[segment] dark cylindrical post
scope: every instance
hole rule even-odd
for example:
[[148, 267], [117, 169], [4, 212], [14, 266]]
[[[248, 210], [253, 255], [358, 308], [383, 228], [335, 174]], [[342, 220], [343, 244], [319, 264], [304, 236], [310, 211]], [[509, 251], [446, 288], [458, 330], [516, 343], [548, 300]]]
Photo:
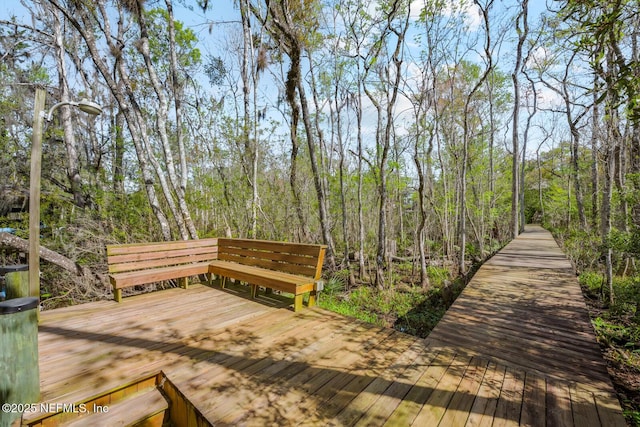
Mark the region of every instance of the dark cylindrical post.
[[31, 296], [29, 295], [29, 285], [28, 264], [19, 264], [15, 265], [10, 265], [0, 266], [0, 276], [4, 276], [4, 282], [3, 286], [5, 290], [5, 299], [11, 299]]
[[4, 409], [11, 409], [11, 404], [21, 405], [27, 403], [34, 403], [39, 401], [40, 397], [38, 357], [38, 323], [37, 318], [38, 298], [32, 297], [23, 297], [0, 302], [0, 403], [3, 407], [0, 411], [0, 426], [8, 426], [21, 416], [20, 412], [5, 411]]

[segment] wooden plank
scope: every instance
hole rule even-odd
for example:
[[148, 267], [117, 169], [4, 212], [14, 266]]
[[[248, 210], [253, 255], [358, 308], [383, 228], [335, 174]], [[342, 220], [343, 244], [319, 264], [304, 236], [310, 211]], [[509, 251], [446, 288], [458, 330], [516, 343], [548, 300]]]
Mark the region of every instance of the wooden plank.
[[[236, 394], [231, 398], [225, 398], [226, 411], [219, 411], [220, 422], [232, 425], [242, 424], [248, 414], [271, 409], [276, 406], [290, 413], [294, 412], [308, 401], [305, 395], [298, 392], [313, 393], [316, 401], [334, 396], [336, 388], [342, 389], [339, 384], [344, 381], [349, 382], [352, 376], [348, 374], [349, 367], [354, 365], [362, 358], [357, 349], [373, 350], [390, 336], [390, 331], [353, 322], [339, 329], [345, 333], [338, 342], [333, 326], [325, 330], [321, 337], [315, 339], [311, 345], [289, 353], [284, 360], [278, 360], [272, 365], [259, 373], [261, 380], [267, 384], [259, 395], [245, 393], [241, 395]], [[333, 370], [322, 369], [322, 365], [317, 365], [317, 360], [338, 361]], [[358, 337], [353, 340], [341, 341], [348, 335]], [[324, 327], [329, 326], [325, 321]]]
[[488, 361], [476, 358], [473, 358], [463, 377], [440, 422], [441, 425], [450, 427], [465, 426], [475, 399], [480, 388], [486, 371], [488, 366]]
[[133, 262], [114, 264], [110, 264], [109, 269], [109, 273], [116, 274], [140, 270], [159, 268], [173, 266], [187, 265], [195, 263], [201, 263], [217, 259], [217, 255], [210, 254], [204, 253], [206, 254], [196, 254], [178, 257], [165, 256], [159, 259], [152, 259]]
[[288, 253], [293, 253], [311, 256], [317, 256], [320, 248], [327, 248], [323, 245], [298, 243], [269, 241], [261, 240], [218, 238], [218, 244], [222, 247], [229, 247], [252, 248], [259, 250]]
[[191, 255], [204, 254], [210, 254], [214, 259], [218, 251], [218, 246], [194, 246], [183, 249], [167, 248], [161, 251], [145, 251], [141, 250], [136, 252], [118, 255], [112, 255], [108, 256], [108, 262], [112, 264], [127, 263], [131, 263], [139, 261], [156, 259], [160, 259], [172, 257], [183, 257]]
[[208, 238], [204, 239], [198, 239], [178, 241], [162, 242], [136, 243], [126, 244], [106, 245], [107, 253], [108, 256], [120, 255], [141, 252], [145, 252], [164, 251], [168, 249], [173, 250], [186, 249], [196, 247], [216, 246], [218, 243], [218, 238]]
[[450, 402], [453, 398], [471, 361], [470, 357], [462, 355], [456, 355], [455, 359], [447, 369], [432, 393], [430, 395], [411, 425], [418, 426], [437, 426], [442, 419]]
[[500, 395], [498, 400], [494, 417], [494, 421], [492, 425], [496, 427], [509, 426], [515, 426], [519, 425], [520, 421], [524, 388], [525, 373], [523, 371], [507, 367], [504, 381]]
[[617, 397], [613, 393], [601, 392], [599, 393], [594, 393], [594, 396], [599, 417], [602, 426], [619, 427], [626, 427], [627, 424], [623, 416]]
[[[152, 390], [140, 393], [134, 395], [117, 403], [109, 405], [107, 412], [95, 412], [85, 416], [78, 417], [76, 421], [65, 424], [69, 427], [80, 427], [85, 426], [108, 427], [120, 425], [136, 425], [143, 422], [155, 415], [162, 414], [167, 410], [169, 406], [166, 400], [163, 396], [156, 388]], [[146, 423], [143, 425], [156, 425], [155, 421]]]
[[498, 365], [494, 362], [490, 362], [475, 399], [470, 411], [469, 417], [466, 424], [470, 427], [491, 427], [493, 423], [495, 412], [506, 373], [506, 367], [502, 365]]
[[411, 425], [425, 403], [430, 397], [445, 374], [454, 359], [455, 354], [447, 351], [441, 351], [423, 372], [418, 380], [405, 396], [403, 400], [387, 420], [385, 424], [388, 426]]
[[315, 283], [312, 278], [303, 276], [296, 276], [280, 272], [275, 272], [255, 267], [219, 260], [209, 263], [209, 271], [214, 274], [239, 280], [253, 284], [280, 290], [291, 293], [295, 295], [305, 293], [314, 290]]
[[571, 397], [571, 403], [573, 414], [573, 420], [576, 426], [593, 427], [600, 426], [602, 425], [600, 421], [596, 405], [595, 397], [591, 391], [588, 391], [575, 384], [571, 384], [569, 389]]
[[[416, 341], [392, 366], [373, 382], [388, 383], [388, 387], [378, 394], [378, 398], [370, 406], [376, 410], [369, 410], [358, 420], [357, 425], [381, 425], [385, 423], [394, 412], [417, 381], [425, 366], [429, 364], [435, 355], [433, 351], [425, 351], [424, 343]], [[373, 387], [369, 386], [368, 389]]]
[[205, 262], [206, 263], [192, 264], [152, 269], [132, 272], [120, 273], [110, 275], [110, 283], [117, 289], [142, 284], [148, 284], [174, 279], [209, 273], [209, 263]]
[[310, 266], [315, 269], [320, 247], [318, 247], [316, 253], [312, 255], [305, 255], [294, 251], [288, 252], [284, 252], [260, 250], [254, 247], [246, 247], [240, 248], [224, 246], [220, 246], [220, 252], [228, 256], [234, 256], [240, 258], [258, 259], [287, 264], [294, 264], [304, 266]]
[[523, 402], [520, 425], [536, 427], [538, 426], [545, 427], [546, 401], [546, 382], [544, 378], [535, 374], [527, 373], [525, 380], [525, 385], [523, 397]]
[[313, 277], [315, 273], [315, 259], [312, 265], [302, 265], [276, 261], [273, 261], [269, 259], [261, 258], [237, 256], [226, 251], [224, 252], [221, 251], [218, 255], [218, 259], [244, 265], [258, 267], [269, 270], [280, 271], [291, 274], [307, 276]]

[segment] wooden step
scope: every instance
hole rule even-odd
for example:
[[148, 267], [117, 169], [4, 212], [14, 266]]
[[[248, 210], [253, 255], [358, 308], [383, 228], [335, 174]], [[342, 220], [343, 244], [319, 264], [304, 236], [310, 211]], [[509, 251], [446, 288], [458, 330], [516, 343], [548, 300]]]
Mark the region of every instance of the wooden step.
[[[86, 426], [99, 427], [128, 426], [161, 427], [165, 417], [165, 413], [169, 407], [167, 400], [157, 388], [152, 389], [128, 396], [124, 399], [116, 403], [109, 406], [99, 407], [95, 408], [97, 411], [80, 417], [65, 425], [69, 427], [82, 427]], [[94, 408], [86, 408], [93, 412]]]

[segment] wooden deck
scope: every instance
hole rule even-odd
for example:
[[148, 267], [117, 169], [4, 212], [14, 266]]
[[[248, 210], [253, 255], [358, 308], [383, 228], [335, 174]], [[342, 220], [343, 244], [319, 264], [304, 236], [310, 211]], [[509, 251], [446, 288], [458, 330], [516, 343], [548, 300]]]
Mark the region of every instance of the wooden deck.
[[121, 304], [104, 301], [42, 312], [39, 336], [42, 401], [66, 404], [105, 391], [143, 375], [162, 371], [212, 424], [257, 426], [320, 425], [460, 426], [464, 425], [625, 426], [624, 421], [589, 322], [580, 290], [569, 264], [547, 231], [531, 226], [526, 232], [485, 264], [426, 341], [389, 329], [372, 326], [316, 308], [295, 313], [275, 300], [262, 296], [256, 301], [230, 291], [198, 285], [126, 298]]

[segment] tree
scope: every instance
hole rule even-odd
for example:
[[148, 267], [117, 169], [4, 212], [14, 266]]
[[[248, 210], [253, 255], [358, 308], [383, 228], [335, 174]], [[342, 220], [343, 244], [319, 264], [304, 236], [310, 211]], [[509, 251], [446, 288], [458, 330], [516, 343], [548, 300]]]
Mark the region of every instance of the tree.
[[318, 211], [323, 241], [328, 246], [327, 258], [331, 265], [335, 265], [335, 251], [332, 237], [329, 229], [326, 199], [321, 180], [316, 153], [316, 137], [311, 119], [311, 115], [303, 80], [301, 76], [301, 68], [303, 53], [311, 48], [317, 41], [318, 11], [319, 5], [316, 0], [307, 0], [300, 3], [290, 2], [274, 2], [267, 0], [265, 4], [266, 8], [266, 15], [262, 15], [260, 8], [252, 6], [253, 12], [278, 44], [278, 47], [289, 57], [289, 67], [286, 78], [285, 87], [285, 97], [292, 114], [290, 129], [290, 137], [292, 146], [291, 157], [290, 183], [296, 205], [296, 209], [303, 232], [303, 239], [307, 238], [306, 226], [296, 182], [297, 178], [297, 170], [296, 163], [299, 149], [298, 126], [301, 112], [304, 126], [310, 163], [313, 174], [314, 187], [318, 203]]

